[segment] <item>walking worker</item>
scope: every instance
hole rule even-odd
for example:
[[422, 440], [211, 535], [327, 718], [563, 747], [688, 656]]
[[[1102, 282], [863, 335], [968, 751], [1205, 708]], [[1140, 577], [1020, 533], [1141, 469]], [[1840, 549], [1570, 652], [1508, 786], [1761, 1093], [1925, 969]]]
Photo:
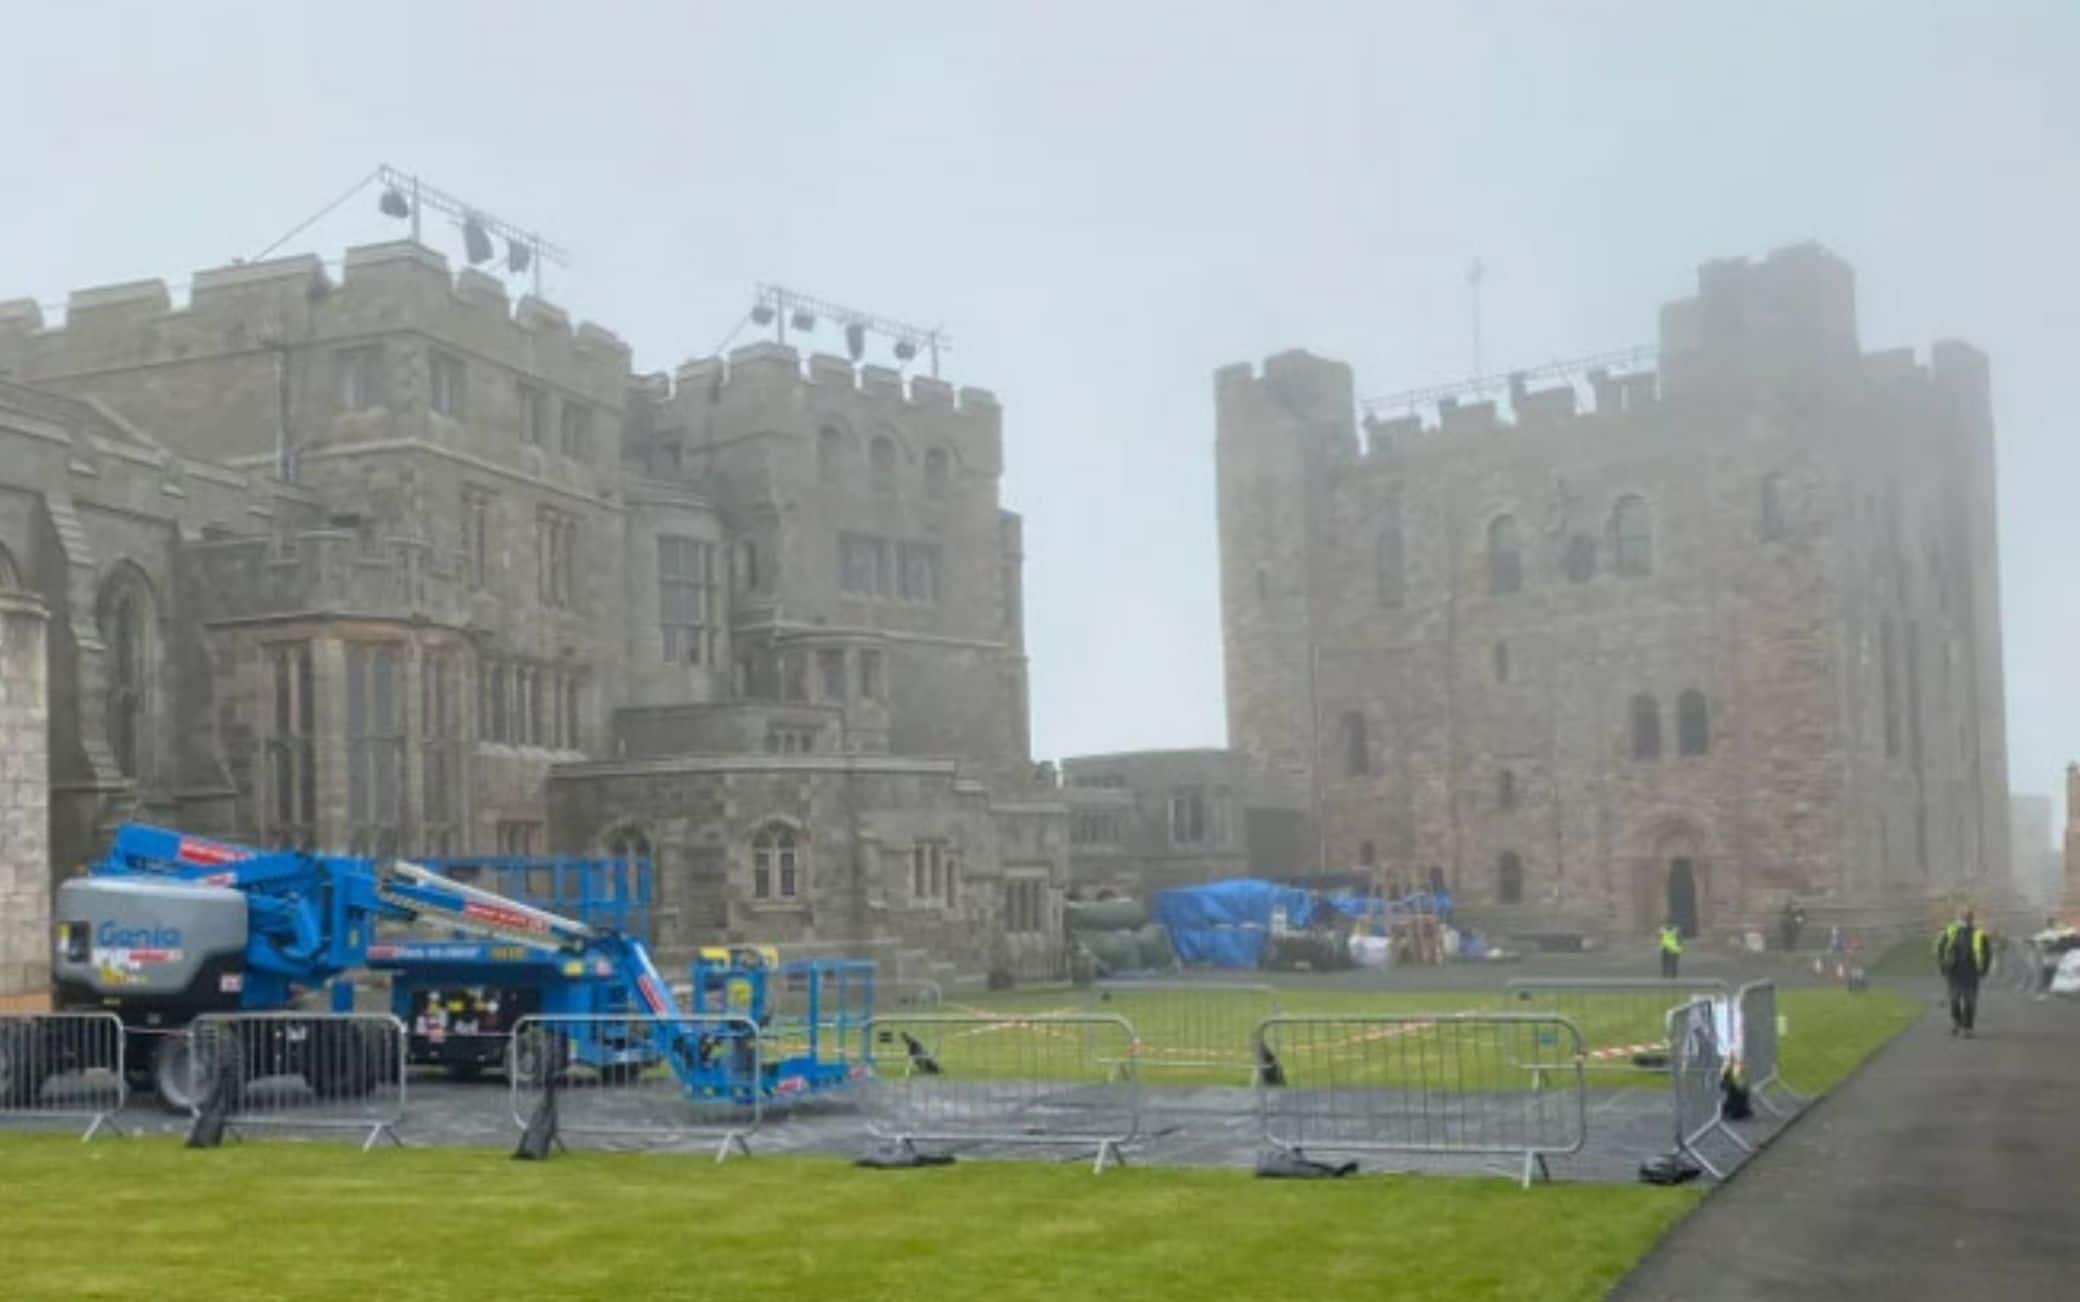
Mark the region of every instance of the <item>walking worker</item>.
[[1681, 931], [1672, 918], [1664, 923], [1659, 934], [1661, 974], [1664, 979], [1675, 979], [1678, 975], [1682, 946]]
[[1991, 946], [1987, 934], [1975, 926], [1974, 912], [1967, 908], [1959, 920], [1948, 925], [1936, 940], [1935, 951], [1937, 963], [1947, 982], [1952, 1023], [1951, 1034], [1972, 1038], [1980, 979], [1991, 967]]

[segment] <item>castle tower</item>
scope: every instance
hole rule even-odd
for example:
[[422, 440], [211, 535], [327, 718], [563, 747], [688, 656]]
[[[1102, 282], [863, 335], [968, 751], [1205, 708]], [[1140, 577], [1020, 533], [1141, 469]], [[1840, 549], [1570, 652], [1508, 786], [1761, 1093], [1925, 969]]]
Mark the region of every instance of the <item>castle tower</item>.
[[1259, 376], [1248, 364], [1229, 366], [1215, 373], [1217, 488], [1229, 745], [1247, 755], [1267, 781], [1310, 803], [1323, 743], [1316, 710], [1314, 625], [1317, 618], [1321, 507], [1332, 466], [1355, 458], [1353, 377], [1348, 365], [1293, 350], [1267, 359]]

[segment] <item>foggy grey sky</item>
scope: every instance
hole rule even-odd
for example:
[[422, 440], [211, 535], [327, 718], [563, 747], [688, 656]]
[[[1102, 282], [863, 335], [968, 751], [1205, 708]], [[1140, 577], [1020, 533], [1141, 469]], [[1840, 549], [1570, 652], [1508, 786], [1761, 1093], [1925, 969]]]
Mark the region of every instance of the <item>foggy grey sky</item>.
[[[1210, 371], [1297, 345], [1352, 361], [1364, 394], [1457, 379], [1471, 368], [1465, 264], [1483, 258], [1490, 370], [1652, 341], [1658, 304], [1690, 290], [1698, 262], [1817, 237], [1856, 266], [1866, 349], [1963, 336], [1991, 353], [2000, 436], [2003, 583], [2012, 788], [2051, 792], [2080, 744], [2080, 605], [2070, 594], [2080, 453], [2065, 385], [2079, 356], [2080, 4], [1963, 4], [1067, 4], [527, 5], [48, 6], [11, 14], [0, 126], [0, 296], [60, 300], [73, 287], [189, 272], [256, 252], [382, 160], [411, 170], [567, 245], [579, 260], [547, 296], [630, 339], [645, 370], [712, 351], [763, 278], [955, 332], [947, 378], [995, 389], [1007, 404], [1007, 504], [1026, 513], [1035, 749], [1040, 755], [1223, 742]], [[325, 256], [397, 234], [369, 199], [290, 245]]]

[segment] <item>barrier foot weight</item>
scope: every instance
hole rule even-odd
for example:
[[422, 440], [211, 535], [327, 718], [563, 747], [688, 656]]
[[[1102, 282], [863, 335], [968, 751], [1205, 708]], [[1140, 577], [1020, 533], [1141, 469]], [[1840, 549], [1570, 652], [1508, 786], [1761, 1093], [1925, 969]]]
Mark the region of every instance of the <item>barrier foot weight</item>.
[[1536, 1181], [1550, 1182], [1551, 1174], [1545, 1155], [1541, 1153], [1527, 1152], [1524, 1156], [1524, 1160], [1521, 1177], [1521, 1187], [1528, 1189]]
[[715, 1162], [719, 1165], [726, 1161], [733, 1149], [748, 1158], [751, 1154], [747, 1137], [743, 1132], [733, 1131], [723, 1137], [716, 1152]]
[[1093, 1168], [1093, 1174], [1101, 1174], [1109, 1162], [1121, 1166], [1127, 1165], [1123, 1150], [1116, 1141], [1107, 1140], [1099, 1144]]
[[1706, 1173], [1717, 1181], [1723, 1181], [1726, 1177], [1726, 1173], [1692, 1145], [1684, 1144], [1677, 1150], [1683, 1155], [1693, 1161]]

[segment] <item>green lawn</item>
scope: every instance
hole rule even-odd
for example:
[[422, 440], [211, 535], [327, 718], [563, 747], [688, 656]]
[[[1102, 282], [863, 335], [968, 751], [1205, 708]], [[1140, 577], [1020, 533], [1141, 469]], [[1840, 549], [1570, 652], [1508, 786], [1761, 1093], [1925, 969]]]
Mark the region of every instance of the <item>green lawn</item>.
[[[0, 1225], [5, 1225], [7, 1298], [155, 1296], [159, 1298], [730, 1297], [969, 1299], [1337, 1297], [1527, 1300], [1598, 1299], [1704, 1191], [1633, 1186], [1543, 1185], [1524, 1192], [1507, 1179], [1382, 1176], [1307, 1184], [1259, 1181], [1240, 1171], [1130, 1167], [1093, 1177], [1082, 1163], [983, 1163], [901, 1172], [863, 1172], [836, 1160], [763, 1156], [718, 1167], [699, 1157], [578, 1154], [526, 1165], [481, 1148], [354, 1151], [340, 1144], [261, 1142], [192, 1153], [167, 1140], [0, 1135]], [[1796, 989], [1780, 992], [1785, 1076], [1800, 1090], [1827, 1090], [1919, 1013], [1919, 1004], [1893, 992]], [[1282, 991], [1284, 1011], [1329, 1014], [1494, 1008], [1496, 994]], [[993, 1015], [1012, 1017], [1083, 1007], [1079, 992], [1033, 992], [989, 1001]], [[1148, 1026], [1176, 1038], [1204, 1031], [1192, 1013], [1138, 1008]], [[1092, 1071], [1082, 1039], [1044, 1036], [1066, 1071]], [[943, 1052], [970, 1066], [988, 1064], [987, 1033]], [[1247, 1030], [1257, 1016], [1240, 1000], [1217, 1015]]]
[[1540, 1302], [1598, 1299], [1701, 1195], [1700, 1190], [1560, 1185], [1521, 1190], [1508, 1180], [1384, 1177], [1304, 1184], [1258, 1181], [1241, 1172], [1129, 1168], [1094, 1177], [1080, 1164], [976, 1163], [907, 1172], [867, 1172], [830, 1160], [760, 1157], [717, 1167], [697, 1158], [583, 1154], [527, 1165], [482, 1150], [414, 1149], [360, 1153], [331, 1144], [259, 1143], [193, 1153], [167, 1141], [0, 1136], [0, 1223], [6, 1227], [6, 1295], [12, 1298], [586, 1298], [1074, 1299], [1369, 1298], [1519, 1299]]
[[[1098, 1011], [1127, 1018], [1140, 1041], [1137, 1070], [1148, 1084], [1248, 1084], [1251, 1078], [1250, 1035], [1270, 1011], [1299, 1016], [1421, 1015], [1504, 1011], [1558, 1014], [1578, 1025], [1587, 1051], [1659, 1042], [1669, 998], [1652, 993], [1564, 1000], [1505, 1001], [1498, 991], [1377, 991], [1304, 988], [1265, 993], [1240, 989], [1125, 992], [1093, 1002], [1083, 990], [1028, 991], [947, 1002], [945, 1014], [1015, 1018]], [[1332, 1067], [1350, 1083], [1396, 1084], [1417, 1078], [1482, 1089], [1529, 1084], [1517, 1066], [1563, 1062], [1570, 1056], [1548, 1030], [1416, 1028], [1387, 1040], [1362, 1028], [1330, 1027], [1286, 1031], [1280, 1056], [1296, 1086], [1310, 1061]], [[1777, 1007], [1785, 1026], [1780, 1048], [1782, 1077], [1795, 1089], [1823, 1093], [1916, 1016], [1920, 1005], [1893, 991], [1856, 993], [1827, 988], [1780, 988]], [[950, 1073], [969, 1076], [1018, 1075], [1051, 1080], [1101, 1079], [1125, 1051], [1119, 1036], [1076, 1028], [1029, 1026], [937, 1027], [922, 1018], [906, 1026]], [[1649, 1070], [1590, 1071], [1591, 1086], [1665, 1088], [1666, 1076]]]

